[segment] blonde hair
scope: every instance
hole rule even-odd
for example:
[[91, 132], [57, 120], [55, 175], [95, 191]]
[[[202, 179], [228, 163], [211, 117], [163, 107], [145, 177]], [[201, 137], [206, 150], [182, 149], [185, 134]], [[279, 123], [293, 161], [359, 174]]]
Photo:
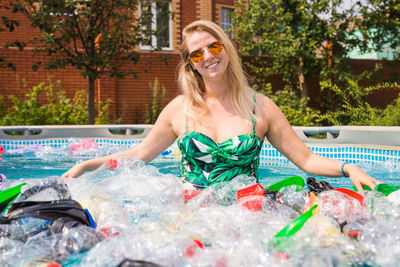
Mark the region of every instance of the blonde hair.
[[250, 122], [252, 121], [253, 100], [252, 98], [254, 91], [249, 85], [240, 60], [234, 45], [221, 27], [210, 21], [202, 20], [198, 20], [186, 26], [183, 31], [182, 43], [179, 50], [182, 58], [178, 70], [178, 82], [181, 90], [184, 96], [184, 110], [187, 120], [188, 126], [193, 126], [196, 130], [199, 125], [199, 118], [206, 113], [206, 105], [203, 98], [205, 91], [205, 86], [202, 77], [194, 68], [189, 57], [189, 53], [187, 45], [187, 38], [193, 33], [197, 31], [204, 31], [209, 33], [216, 39], [222, 43], [229, 59], [229, 63], [226, 70], [224, 77], [234, 105], [236, 109], [242, 117]]

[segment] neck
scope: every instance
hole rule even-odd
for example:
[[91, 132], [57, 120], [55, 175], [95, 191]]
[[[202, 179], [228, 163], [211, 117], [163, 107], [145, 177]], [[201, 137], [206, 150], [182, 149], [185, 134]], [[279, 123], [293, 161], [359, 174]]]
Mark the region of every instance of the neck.
[[218, 99], [226, 97], [228, 94], [228, 90], [226, 82], [225, 83], [224, 79], [220, 79], [217, 81], [210, 81], [204, 80], [205, 88], [205, 96], [208, 98], [218, 98]]

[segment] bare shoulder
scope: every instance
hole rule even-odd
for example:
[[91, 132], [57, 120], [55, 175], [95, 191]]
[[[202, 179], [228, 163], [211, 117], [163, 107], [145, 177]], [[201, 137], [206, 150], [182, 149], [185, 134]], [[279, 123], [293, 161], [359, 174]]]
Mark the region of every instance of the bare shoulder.
[[256, 110], [257, 124], [256, 129], [264, 134], [261, 135], [266, 135], [270, 130], [272, 125], [276, 125], [276, 121], [285, 121], [285, 117], [279, 107], [268, 97], [264, 95], [259, 93], [256, 99]]
[[170, 103], [172, 104], [183, 105], [184, 101], [184, 97], [183, 95], [179, 95], [172, 100], [171, 101]]
[[166, 116], [176, 115], [178, 113], [176, 112], [181, 112], [183, 109], [184, 98], [183, 95], [179, 95], [170, 101], [164, 108], [162, 112]]
[[270, 116], [271, 116], [275, 115], [273, 114], [280, 111], [279, 107], [268, 97], [260, 93], [257, 94], [256, 103], [257, 109], [259, 112], [259, 116], [263, 117], [265, 119]]
[[180, 136], [184, 130], [185, 124], [184, 105], [184, 97], [183, 95], [179, 95], [169, 102], [166, 106], [162, 112], [163, 114], [159, 116], [166, 120], [167, 121], [169, 125], [170, 125], [177, 136]]

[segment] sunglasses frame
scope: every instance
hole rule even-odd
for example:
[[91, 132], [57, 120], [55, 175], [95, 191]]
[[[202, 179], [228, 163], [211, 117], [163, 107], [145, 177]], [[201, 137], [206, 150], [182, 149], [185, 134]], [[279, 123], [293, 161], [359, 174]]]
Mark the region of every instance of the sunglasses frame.
[[[207, 46], [208, 51], [212, 54], [214, 55], [218, 55], [221, 54], [223, 47], [223, 46], [222, 42], [218, 41], [215, 41]], [[204, 53], [203, 49], [198, 49], [196, 50], [191, 52], [189, 55], [190, 60], [194, 63], [199, 63], [203, 61], [204, 57]], [[216, 44], [221, 46], [220, 47], [212, 49], [214, 48], [211, 47]], [[197, 54], [198, 52], [199, 56], [194, 56], [195, 52]], [[215, 49], [218, 51], [214, 51], [214, 49]], [[194, 59], [197, 58], [198, 58], [198, 60]]]

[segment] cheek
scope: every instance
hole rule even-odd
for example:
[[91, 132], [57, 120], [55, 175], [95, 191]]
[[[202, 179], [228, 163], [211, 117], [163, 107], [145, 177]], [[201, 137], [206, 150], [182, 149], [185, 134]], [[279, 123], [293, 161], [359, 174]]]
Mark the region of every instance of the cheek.
[[192, 65], [191, 65], [193, 69], [194, 70], [201, 74], [202, 70], [202, 63], [192, 63]]
[[223, 64], [227, 66], [229, 63], [229, 59], [227, 54], [225, 50], [223, 50], [223, 51], [220, 55], [221, 59], [223, 60]]
[[227, 57], [226, 56], [223, 60], [223, 69], [226, 70], [229, 64], [229, 61]]

